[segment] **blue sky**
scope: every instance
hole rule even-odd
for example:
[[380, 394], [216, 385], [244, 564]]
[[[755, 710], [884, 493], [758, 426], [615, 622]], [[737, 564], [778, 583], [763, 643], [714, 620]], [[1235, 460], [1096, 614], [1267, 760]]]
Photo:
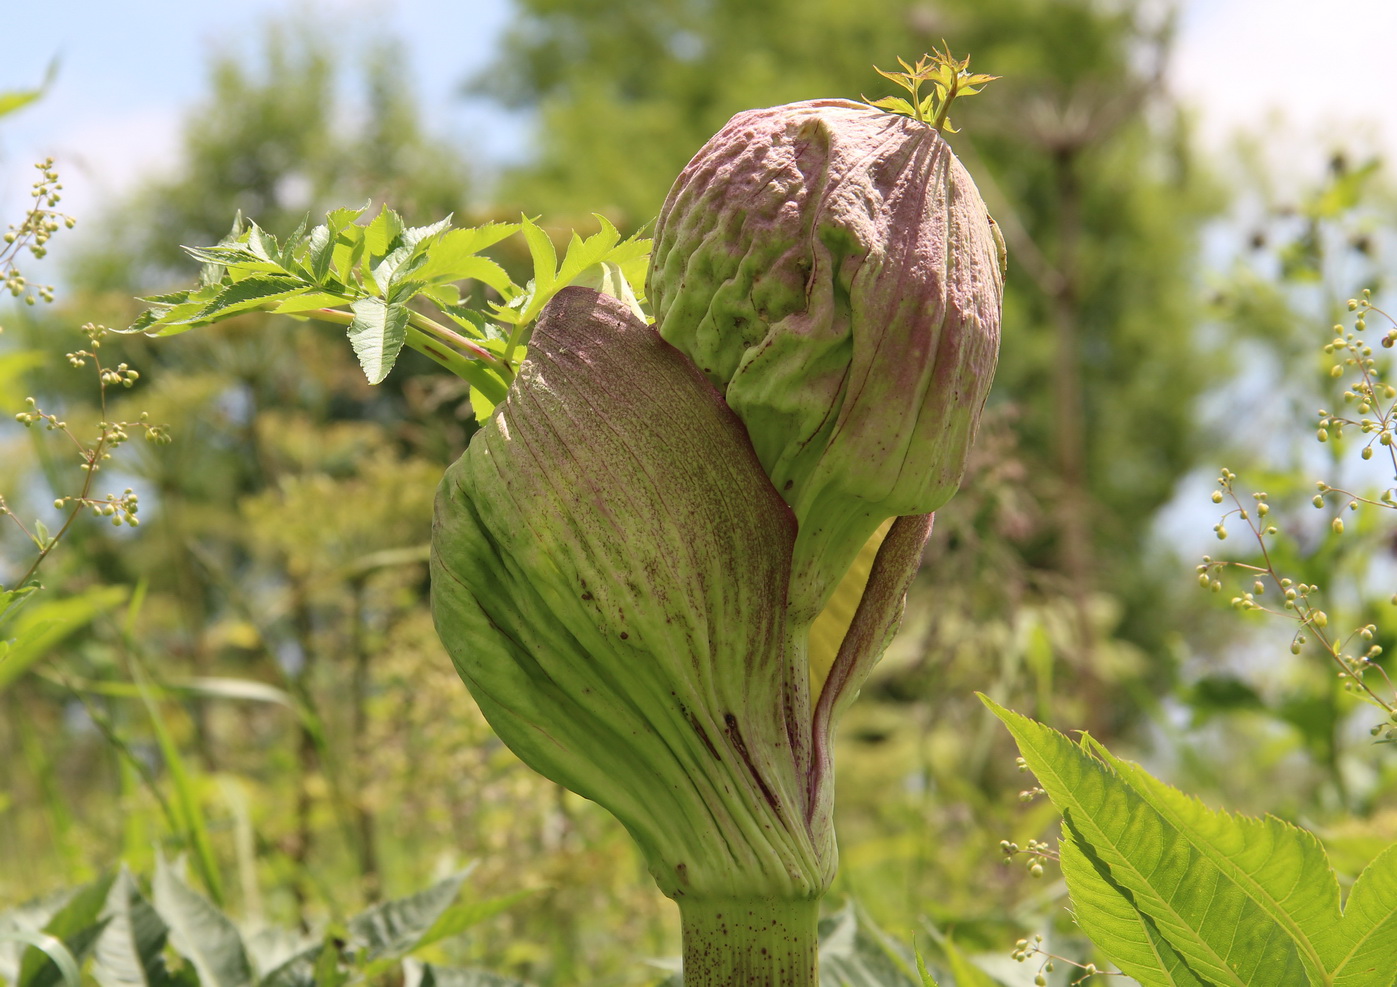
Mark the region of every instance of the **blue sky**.
[[[207, 53], [232, 44], [254, 52], [256, 31], [266, 17], [304, 11], [337, 22], [351, 45], [390, 32], [408, 45], [410, 74], [436, 130], [488, 157], [516, 153], [525, 146], [524, 126], [482, 103], [467, 103], [456, 94], [461, 78], [490, 59], [509, 14], [509, 0], [299, 0], [243, 0], [235, 5], [183, 0], [47, 0], [41, 15], [32, 13], [32, 0], [0, 0], [7, 24], [33, 24], [24, 41], [11, 35], [0, 71], [0, 91], [34, 84], [53, 55], [61, 59], [60, 75], [44, 103], [0, 122], [0, 210], [9, 217], [25, 199], [30, 161], [51, 153], [61, 161], [70, 210], [80, 217], [131, 183], [143, 170], [169, 163], [182, 118], [202, 94]], [[1397, 161], [1397, 41], [1397, 2], [1384, 0], [1186, 0], [1171, 85], [1198, 108], [1204, 139], [1219, 144], [1240, 125], [1269, 127], [1280, 163], [1312, 170], [1338, 140], [1357, 146], [1380, 145]], [[1268, 111], [1285, 107], [1286, 127], [1267, 117]]]

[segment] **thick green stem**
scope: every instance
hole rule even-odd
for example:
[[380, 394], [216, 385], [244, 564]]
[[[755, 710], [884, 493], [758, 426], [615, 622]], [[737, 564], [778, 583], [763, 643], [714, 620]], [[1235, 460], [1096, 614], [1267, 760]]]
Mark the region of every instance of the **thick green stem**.
[[684, 987], [816, 987], [819, 898], [704, 899], [686, 896], [676, 899], [681, 912]]

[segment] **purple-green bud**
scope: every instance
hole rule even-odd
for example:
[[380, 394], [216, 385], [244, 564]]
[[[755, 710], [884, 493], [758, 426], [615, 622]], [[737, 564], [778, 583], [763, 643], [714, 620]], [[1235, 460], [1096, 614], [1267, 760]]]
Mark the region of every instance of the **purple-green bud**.
[[970, 176], [934, 127], [844, 100], [817, 100], [739, 113], [697, 153], [671, 189], [658, 221], [649, 290], [661, 334], [695, 361], [743, 422], [771, 482], [795, 511], [800, 527], [793, 590], [811, 619], [876, 526], [890, 516], [932, 513], [957, 490], [997, 359], [1004, 273], [1002, 240]]

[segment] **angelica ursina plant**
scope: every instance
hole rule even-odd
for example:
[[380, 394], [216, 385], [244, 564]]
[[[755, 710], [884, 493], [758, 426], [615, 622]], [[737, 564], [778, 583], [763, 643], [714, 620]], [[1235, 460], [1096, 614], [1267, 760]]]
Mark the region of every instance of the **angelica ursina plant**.
[[[189, 250], [205, 267], [197, 287], [156, 297], [131, 330], [167, 336], [256, 309], [344, 324], [370, 382], [380, 382], [406, 344], [468, 381], [481, 427], [438, 487], [432, 542], [432, 609], [438, 633], [492, 728], [532, 768], [610, 810], [636, 840], [658, 885], [680, 908], [687, 987], [815, 984], [818, 907], [835, 874], [833, 728], [895, 632], [933, 517], [957, 489], [997, 359], [1004, 273], [1003, 245], [973, 182], [941, 136], [950, 102], [983, 84], [946, 53], [909, 68], [914, 96], [927, 81], [939, 92], [906, 115], [844, 100], [815, 100], [738, 114], [696, 154], [671, 187], [653, 241], [621, 240], [609, 223], [587, 240], [574, 235], [560, 266], [546, 232], [530, 220], [471, 229], [405, 226], [392, 211], [332, 210], [324, 224], [279, 240], [240, 219], [222, 244]], [[810, 629], [841, 591], [858, 600], [838, 648], [814, 654]], [[519, 286], [480, 251], [514, 233], [525, 237], [535, 271]], [[860, 553], [875, 553], [866, 580], [844, 581]]]

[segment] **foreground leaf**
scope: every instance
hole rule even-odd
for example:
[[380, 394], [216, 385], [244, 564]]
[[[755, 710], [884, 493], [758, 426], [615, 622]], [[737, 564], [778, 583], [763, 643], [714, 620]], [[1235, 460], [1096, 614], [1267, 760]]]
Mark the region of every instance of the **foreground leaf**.
[[110, 918], [94, 946], [93, 977], [101, 987], [179, 987], [196, 982], [192, 970], [179, 977], [172, 975], [162, 954], [168, 937], [168, 927], [140, 891], [129, 872], [123, 867], [113, 885], [107, 900], [106, 914]]
[[1343, 913], [1340, 909], [1340, 890], [1320, 844], [1312, 834], [1272, 817], [1258, 819], [1214, 811], [1114, 756], [1088, 737], [1078, 746], [1063, 735], [982, 698], [1014, 734], [1024, 758], [1064, 817], [1063, 870], [1083, 927], [1102, 950], [1146, 987], [1209, 984], [1249, 987], [1262, 983], [1356, 987], [1391, 987], [1397, 977], [1397, 847], [1379, 856], [1360, 878]]
[[[115, 875], [110, 875], [81, 888], [49, 921], [42, 931], [63, 945], [71, 958], [79, 963], [84, 959], [107, 923], [101, 916], [111, 889], [115, 881]], [[73, 982], [69, 972], [53, 955], [42, 952], [37, 947], [25, 951], [16, 987], [47, 987], [65, 981]]]
[[1210, 983], [1195, 975], [1177, 951], [1163, 938], [1154, 922], [1134, 907], [1129, 896], [1104, 873], [1100, 873], [1069, 834], [1065, 834], [1059, 845], [1060, 864], [1072, 898], [1074, 916], [1082, 930], [1123, 972], [1132, 977], [1143, 987], [1211, 987]]
[[162, 857], [158, 857], [152, 891], [155, 908], [170, 929], [172, 946], [198, 971], [201, 987], [252, 987], [254, 977], [240, 933], [230, 920], [207, 899], [189, 887]]

